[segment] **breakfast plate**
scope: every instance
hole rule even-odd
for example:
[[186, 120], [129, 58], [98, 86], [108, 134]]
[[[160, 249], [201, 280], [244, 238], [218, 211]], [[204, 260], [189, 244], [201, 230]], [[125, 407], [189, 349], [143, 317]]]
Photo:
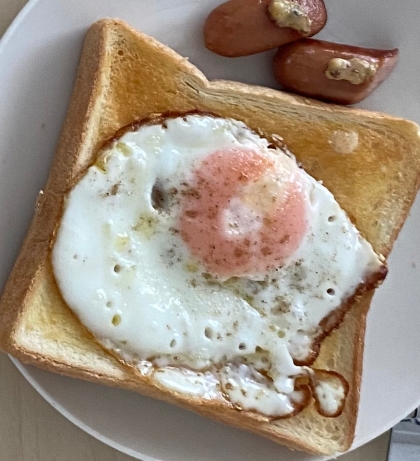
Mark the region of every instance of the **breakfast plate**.
[[[16, 257], [32, 215], [36, 197], [45, 182], [70, 96], [84, 35], [90, 24], [101, 17], [119, 17], [185, 55], [210, 78], [221, 78], [274, 87], [275, 82], [270, 72], [271, 52], [249, 57], [230, 59], [217, 56], [204, 49], [202, 38], [202, 25], [206, 15], [220, 0], [161, 0], [152, 2], [145, 0], [104, 0], [100, 1], [32, 0], [25, 7], [0, 42], [0, 137], [2, 144], [0, 157], [0, 287], [4, 283]], [[253, 435], [206, 420], [192, 413], [128, 392], [47, 373], [14, 360], [15, 364], [32, 385], [59, 411], [80, 427], [111, 446], [142, 460], [235, 460], [257, 459], [264, 460], [314, 461], [321, 458], [302, 453], [293, 452]], [[420, 322], [420, 232], [420, 198], [414, 206], [389, 260], [390, 274], [376, 295], [368, 319], [360, 409], [354, 447], [362, 445], [389, 428], [420, 403], [420, 393], [416, 379], [420, 358], [414, 343]], [[325, 0], [330, 19], [319, 38], [378, 48], [400, 48], [400, 63], [388, 81], [359, 106], [382, 111], [420, 122], [420, 87], [418, 80], [420, 69], [417, 46], [420, 37], [417, 22], [420, 12], [420, 2], [409, 0], [398, 3], [367, 0], [361, 4], [344, 0]]]

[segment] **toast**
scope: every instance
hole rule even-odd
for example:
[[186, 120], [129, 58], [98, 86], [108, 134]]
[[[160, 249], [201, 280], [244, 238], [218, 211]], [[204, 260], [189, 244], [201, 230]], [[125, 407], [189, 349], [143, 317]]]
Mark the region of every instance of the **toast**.
[[[99, 346], [66, 305], [55, 282], [50, 257], [50, 251], [66, 195], [96, 156], [102, 145], [122, 127], [154, 114], [199, 110], [237, 119], [269, 139], [273, 135], [280, 135], [286, 145], [309, 174], [324, 183], [377, 253], [387, 257], [408, 213], [419, 187], [420, 169], [420, 142], [418, 126], [411, 122], [386, 115], [330, 105], [268, 89], [224, 81], [209, 82], [193, 65], [170, 49], [118, 20], [103, 19], [90, 27], [84, 44], [73, 94], [48, 181], [37, 203], [35, 215], [0, 301], [0, 348], [21, 360], [61, 374], [128, 389], [175, 404], [225, 423], [249, 430], [292, 448], [319, 454], [332, 454], [349, 449], [353, 440], [358, 410], [366, 316], [374, 293], [368, 292], [356, 301], [339, 327], [324, 340], [314, 367], [336, 371], [345, 377], [350, 387], [344, 410], [337, 418], [322, 417], [311, 405], [295, 416], [270, 422], [216, 403], [166, 390], [138, 375]], [[340, 130], [358, 132], [358, 145], [351, 154], [338, 154], [331, 144], [331, 135]]]

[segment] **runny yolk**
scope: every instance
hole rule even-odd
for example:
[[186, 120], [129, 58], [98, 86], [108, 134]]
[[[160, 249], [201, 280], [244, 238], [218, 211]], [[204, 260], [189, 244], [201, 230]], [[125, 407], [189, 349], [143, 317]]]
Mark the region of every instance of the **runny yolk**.
[[226, 277], [252, 275], [260, 274], [280, 266], [295, 252], [303, 238], [307, 228], [304, 196], [299, 178], [301, 173], [297, 167], [291, 168], [288, 162], [284, 165], [254, 150], [231, 149], [222, 151], [216, 151], [205, 158], [194, 172], [192, 180], [182, 194], [180, 221], [180, 234], [191, 252], [205, 267], [207, 271], [216, 276]]

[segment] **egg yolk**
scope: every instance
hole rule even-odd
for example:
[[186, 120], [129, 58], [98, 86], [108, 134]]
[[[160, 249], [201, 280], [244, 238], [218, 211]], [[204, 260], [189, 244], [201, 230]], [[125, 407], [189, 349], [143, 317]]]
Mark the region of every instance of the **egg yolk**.
[[182, 192], [180, 220], [180, 234], [192, 254], [203, 264], [207, 271], [216, 276], [227, 277], [260, 274], [280, 266], [296, 251], [305, 234], [307, 227], [305, 202], [300, 179], [301, 172], [293, 162], [273, 159], [254, 150], [231, 149], [214, 152], [205, 158], [193, 173], [193, 178]]

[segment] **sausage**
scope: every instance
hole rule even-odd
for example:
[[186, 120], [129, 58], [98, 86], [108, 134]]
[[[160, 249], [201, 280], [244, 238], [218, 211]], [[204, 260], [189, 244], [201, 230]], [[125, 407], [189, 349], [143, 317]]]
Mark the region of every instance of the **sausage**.
[[303, 39], [298, 42], [285, 45], [279, 48], [274, 58], [273, 68], [275, 77], [285, 89], [303, 95], [330, 102], [349, 105], [359, 102], [371, 94], [373, 90], [389, 76], [396, 64], [398, 56], [398, 49], [384, 50], [357, 47], [312, 39]]
[[[210, 50], [222, 56], [235, 57], [249, 55], [275, 48], [286, 43], [300, 39], [305, 36], [311, 36], [319, 32], [324, 26], [327, 20], [327, 13], [323, 0], [230, 0], [215, 8], [206, 19], [204, 27], [204, 36], [205, 46]], [[299, 30], [277, 24], [290, 24]], [[302, 19], [306, 19], [306, 22], [302, 28]], [[279, 13], [286, 13], [280, 18]]]

